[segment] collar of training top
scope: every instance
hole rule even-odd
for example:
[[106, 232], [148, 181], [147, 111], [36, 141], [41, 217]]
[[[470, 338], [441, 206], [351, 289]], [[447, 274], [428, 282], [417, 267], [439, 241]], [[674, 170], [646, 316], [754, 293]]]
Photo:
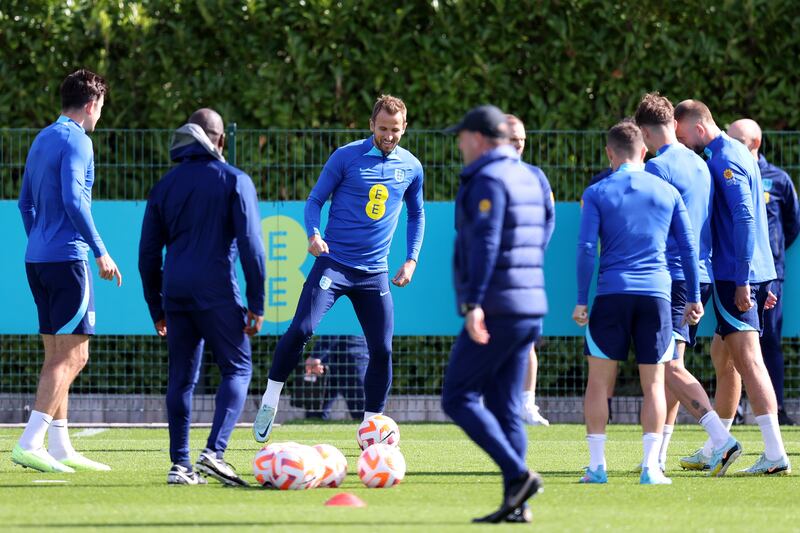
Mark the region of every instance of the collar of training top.
[[625, 172], [625, 171], [629, 172], [634, 171], [643, 171], [645, 167], [644, 164], [632, 163], [626, 163], [622, 163], [617, 169], [616, 172]]
[[669, 149], [673, 145], [668, 143], [668, 144], [663, 145], [662, 147], [658, 149], [655, 155], [656, 155], [656, 157], [661, 155]]
[[389, 154], [385, 154], [375, 145], [374, 140], [374, 135], [367, 138], [365, 142], [368, 142], [371, 147], [367, 152], [363, 154], [364, 156], [381, 157], [381, 158], [385, 156], [388, 159], [399, 160], [401, 159], [398, 153], [399, 143]]
[[72, 123], [79, 127], [83, 131], [85, 132], [85, 129], [73, 119], [64, 115], [60, 115], [56, 122], [59, 123]]
[[468, 179], [478, 173], [482, 167], [496, 160], [507, 158], [519, 160], [519, 155], [514, 147], [509, 144], [504, 144], [491, 149], [485, 152], [477, 159], [462, 169], [461, 176], [464, 179]]
[[170, 148], [170, 153], [184, 147], [197, 143], [210, 155], [221, 162], [225, 162], [225, 158], [216, 146], [210, 140], [203, 129], [198, 124], [186, 123], [175, 131]]
[[721, 132], [720, 135], [713, 139], [704, 149], [704, 153], [709, 160], [713, 156], [715, 151], [718, 151], [719, 146], [726, 140], [730, 142], [732, 140], [725, 132]]

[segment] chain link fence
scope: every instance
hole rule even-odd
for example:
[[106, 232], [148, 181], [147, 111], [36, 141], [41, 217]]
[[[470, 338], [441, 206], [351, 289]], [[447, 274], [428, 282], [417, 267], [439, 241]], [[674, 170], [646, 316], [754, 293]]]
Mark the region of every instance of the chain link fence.
[[[90, 362], [71, 388], [70, 418], [77, 422], [134, 423], [166, 421], [163, 397], [167, 379], [167, 353], [165, 341], [155, 336], [125, 336], [101, 335], [91, 340]], [[261, 201], [304, 200], [328, 157], [336, 147], [370, 134], [360, 130], [249, 130], [227, 127], [227, 159], [253, 176]], [[151, 187], [171, 166], [168, 152], [171, 130], [105, 130], [93, 132], [97, 178], [92, 195], [98, 200], [145, 200]], [[401, 420], [444, 420], [438, 402], [444, 370], [454, 338], [447, 336], [395, 336], [393, 343], [394, 380], [387, 412]], [[364, 407], [360, 403], [359, 371], [363, 366], [363, 354], [340, 343], [321, 358], [327, 372], [322, 376], [306, 376], [302, 360], [287, 387], [278, 421], [301, 417], [346, 418]], [[591, 176], [606, 167], [603, 131], [529, 131], [525, 159], [541, 167], [549, 178], [557, 201], [578, 201]], [[586, 371], [582, 338], [543, 336], [537, 348], [539, 363], [537, 402], [550, 421], [581, 422]], [[32, 406], [42, 359], [41, 340], [35, 335], [0, 335], [0, 422], [25, 422]], [[461, 162], [455, 139], [435, 131], [412, 131], [406, 133], [402, 144], [419, 158], [425, 170], [425, 197], [427, 201], [449, 201], [455, 199]], [[0, 129], [0, 200], [17, 200], [27, 151], [38, 129]], [[635, 364], [630, 361], [621, 366], [613, 409], [614, 421], [636, 422], [641, 400]], [[278, 336], [263, 335], [253, 339], [254, 372], [244, 420], [252, 420], [260, 400]], [[800, 166], [800, 132], [766, 132], [763, 150], [768, 159], [796, 177]], [[219, 375], [208, 352], [196, 391], [194, 421], [211, 421]], [[795, 416], [800, 410], [800, 339], [784, 338], [786, 369], [786, 409]], [[710, 339], [704, 339], [687, 352], [686, 363], [710, 393], [714, 393], [714, 375], [709, 355]], [[306, 356], [320, 357], [316, 339], [307, 346]], [[785, 302], [784, 313], [796, 313], [795, 302]]]

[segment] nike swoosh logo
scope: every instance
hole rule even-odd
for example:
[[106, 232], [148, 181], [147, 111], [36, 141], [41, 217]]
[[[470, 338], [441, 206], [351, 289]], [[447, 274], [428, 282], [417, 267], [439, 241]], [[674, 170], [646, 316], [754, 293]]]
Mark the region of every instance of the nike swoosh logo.
[[387, 293], [388, 295], [390, 291], [385, 291], [387, 292], [381, 292], [380, 295], [381, 297], [386, 295]]
[[261, 438], [265, 438], [269, 430], [269, 426], [261, 433], [259, 433], [259, 437]]

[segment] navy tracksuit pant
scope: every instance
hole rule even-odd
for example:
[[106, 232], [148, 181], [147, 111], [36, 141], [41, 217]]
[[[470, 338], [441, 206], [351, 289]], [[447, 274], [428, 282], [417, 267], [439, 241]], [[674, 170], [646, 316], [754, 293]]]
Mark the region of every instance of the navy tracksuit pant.
[[201, 367], [204, 344], [208, 344], [221, 374], [221, 381], [216, 394], [214, 418], [206, 447], [216, 452], [218, 457], [222, 457], [231, 434], [243, 408], [252, 373], [251, 341], [243, 331], [246, 324], [246, 312], [243, 307], [233, 304], [229, 306], [200, 311], [166, 312], [169, 367], [166, 401], [169, 423], [170, 445], [170, 456], [173, 463], [190, 467], [189, 448], [189, 434], [191, 418], [192, 398]]
[[784, 359], [782, 349], [782, 326], [783, 320], [782, 305], [783, 299], [782, 290], [783, 280], [776, 280], [771, 283], [770, 290], [777, 296], [778, 300], [774, 308], [763, 312], [763, 332], [760, 340], [763, 358], [775, 391], [779, 408], [784, 406]]
[[[480, 345], [472, 341], [466, 331], [462, 329], [454, 344], [444, 380], [442, 403], [445, 413], [466, 432], [469, 437], [493, 458], [502, 471], [505, 486], [528, 471], [525, 461], [527, 445], [527, 439], [524, 424], [519, 414], [524, 380], [531, 346], [541, 332], [541, 318], [513, 316], [488, 316], [485, 321], [491, 338], [487, 345]], [[483, 405], [479, 402], [482, 395]]]
[[383, 412], [392, 379], [392, 368], [391, 363], [393, 327], [393, 303], [387, 272], [369, 273], [342, 265], [324, 256], [317, 258], [305, 282], [292, 323], [278, 342], [268, 379], [285, 383], [298, 363], [305, 346], [323, 317], [341, 295], [347, 296], [351, 301], [367, 342], [369, 353], [369, 361], [364, 378], [364, 410], [372, 412]]

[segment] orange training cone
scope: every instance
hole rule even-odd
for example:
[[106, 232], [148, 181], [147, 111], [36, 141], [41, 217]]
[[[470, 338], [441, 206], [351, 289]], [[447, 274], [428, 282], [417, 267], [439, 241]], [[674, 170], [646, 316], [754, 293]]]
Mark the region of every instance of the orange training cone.
[[340, 493], [335, 495], [325, 502], [324, 506], [361, 507], [366, 507], [366, 503], [354, 494], [348, 493]]

